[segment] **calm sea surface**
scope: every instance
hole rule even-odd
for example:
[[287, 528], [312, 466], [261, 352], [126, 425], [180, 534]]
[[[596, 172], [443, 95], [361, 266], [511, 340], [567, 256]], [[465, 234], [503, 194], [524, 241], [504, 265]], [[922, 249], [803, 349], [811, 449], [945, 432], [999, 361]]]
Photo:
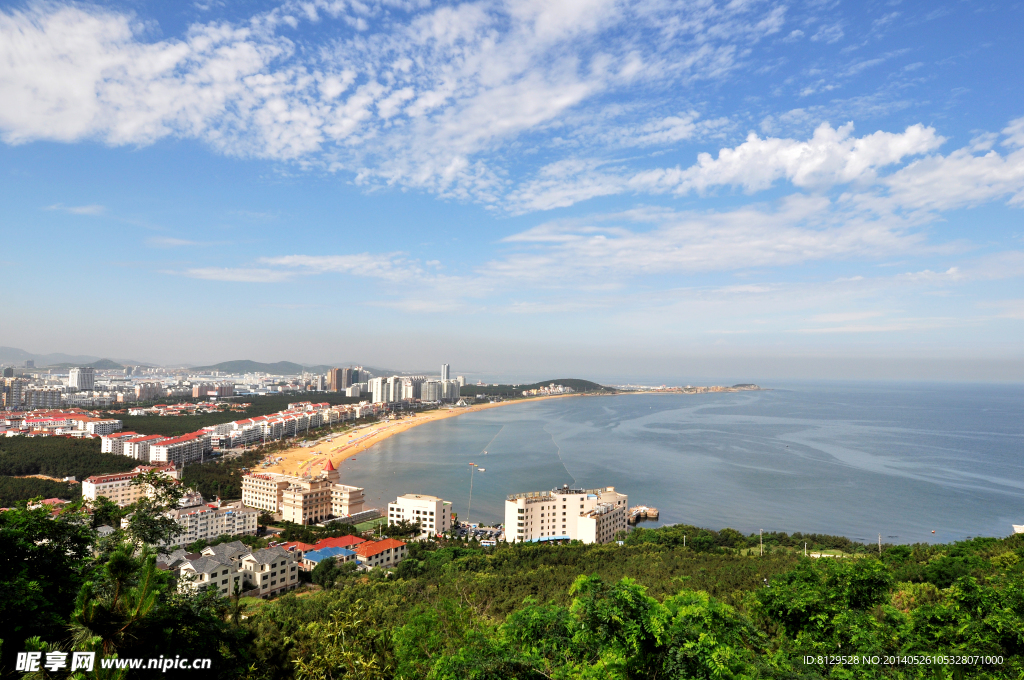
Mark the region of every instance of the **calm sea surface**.
[[[631, 504], [653, 505], [661, 510], [661, 524], [682, 522], [717, 529], [729, 526], [749, 534], [759, 529], [843, 534], [857, 540], [898, 542], [949, 541], [971, 536], [1006, 536], [1014, 524], [1024, 524], [1024, 386], [966, 385], [792, 384], [760, 392], [694, 395], [630, 395], [571, 398], [509, 405], [420, 426], [382, 442], [342, 466], [343, 481], [365, 487], [371, 507], [383, 507], [397, 495], [410, 492], [432, 494], [451, 500], [460, 518], [491, 523], [503, 521], [503, 501], [508, 493], [549, 489], [567, 483], [586, 487], [613, 486], [629, 495]], [[470, 505], [470, 461], [486, 470], [473, 475]]]

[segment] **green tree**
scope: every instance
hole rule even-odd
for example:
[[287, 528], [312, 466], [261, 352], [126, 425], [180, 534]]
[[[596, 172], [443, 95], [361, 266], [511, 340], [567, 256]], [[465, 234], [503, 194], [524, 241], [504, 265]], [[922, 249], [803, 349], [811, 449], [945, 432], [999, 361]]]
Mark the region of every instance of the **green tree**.
[[313, 583], [324, 588], [329, 588], [333, 586], [341, 572], [334, 557], [329, 557], [319, 561], [311, 573], [311, 579]]
[[50, 641], [63, 638], [64, 628], [77, 592], [89, 573], [92, 563], [92, 545], [96, 537], [79, 502], [66, 506], [53, 516], [49, 507], [28, 508], [24, 502], [0, 514], [0, 611], [6, 614], [0, 618], [0, 638], [8, 649], [19, 649], [26, 638], [36, 635]]
[[100, 496], [95, 501], [90, 504], [90, 509], [92, 513], [92, 526], [96, 528], [104, 525], [109, 526], [115, 529], [120, 529], [121, 525], [121, 519], [126, 515], [126, 510], [104, 496]]
[[132, 479], [131, 485], [148, 487], [150, 491], [129, 507], [131, 511], [127, 516], [126, 535], [138, 545], [158, 545], [171, 542], [182, 533], [182, 528], [175, 519], [167, 516], [167, 512], [176, 508], [185, 491], [177, 481], [157, 472], [149, 471]]

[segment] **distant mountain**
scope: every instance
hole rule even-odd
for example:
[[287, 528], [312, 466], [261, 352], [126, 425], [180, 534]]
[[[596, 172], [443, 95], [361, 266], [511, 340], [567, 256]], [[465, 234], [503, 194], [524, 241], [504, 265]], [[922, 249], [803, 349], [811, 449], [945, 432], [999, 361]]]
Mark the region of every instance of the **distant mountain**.
[[490, 396], [520, 396], [524, 390], [536, 389], [554, 384], [572, 388], [576, 392], [609, 392], [614, 390], [594, 382], [580, 379], [562, 378], [558, 379], [547, 380], [529, 384], [509, 385], [481, 385], [467, 384], [461, 388], [460, 393], [464, 396], [473, 396], [479, 394]]
[[45, 367], [50, 368], [54, 368], [69, 369], [75, 367], [92, 367], [99, 370], [113, 370], [126, 368], [123, 364], [118, 363], [108, 359], [101, 359], [90, 363], [80, 362], [65, 362], [54, 364], [46, 364]]
[[193, 372], [208, 371], [217, 371], [234, 374], [259, 372], [280, 375], [289, 375], [300, 374], [308, 369], [302, 365], [293, 362], [283, 361], [272, 363], [266, 363], [249, 360], [234, 360], [206, 366], [190, 367], [189, 370]]
[[84, 355], [72, 355], [61, 353], [56, 353], [43, 355], [31, 353], [18, 348], [6, 347], [0, 347], [0, 364], [21, 366], [27, 361], [34, 361], [37, 367], [48, 367], [59, 368], [81, 366], [92, 366], [99, 369], [112, 369], [121, 368], [125, 365], [136, 365], [148, 366], [152, 364], [130, 360], [124, 360], [114, 361], [96, 356]]

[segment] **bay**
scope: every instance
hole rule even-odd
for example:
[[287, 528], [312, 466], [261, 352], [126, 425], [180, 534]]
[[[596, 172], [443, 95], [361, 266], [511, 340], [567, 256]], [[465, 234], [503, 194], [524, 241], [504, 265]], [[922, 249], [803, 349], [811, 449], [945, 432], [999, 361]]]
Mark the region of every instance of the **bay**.
[[[419, 426], [384, 441], [342, 465], [343, 482], [365, 487], [370, 507], [381, 507], [402, 493], [430, 493], [451, 501], [460, 518], [492, 524], [503, 521], [503, 502], [509, 493], [550, 489], [565, 484], [590, 488], [610, 486], [629, 494], [631, 505], [648, 504], [662, 511], [658, 524], [685, 523], [716, 529], [728, 526], [749, 534], [760, 529], [838, 534], [862, 541], [904, 543], [959, 540], [971, 536], [1006, 536], [1014, 524], [1024, 524], [1024, 385], [792, 383], [757, 392], [702, 394], [629, 394], [601, 397], [578, 397], [516, 403]], [[486, 470], [471, 474], [471, 461]]]

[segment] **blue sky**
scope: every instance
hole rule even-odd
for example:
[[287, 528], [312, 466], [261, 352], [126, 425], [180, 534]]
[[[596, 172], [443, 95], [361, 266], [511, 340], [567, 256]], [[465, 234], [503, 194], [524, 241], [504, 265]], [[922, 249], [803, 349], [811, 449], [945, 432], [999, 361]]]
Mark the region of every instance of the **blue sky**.
[[943, 377], [1024, 379], [1024, 224], [1024, 99], [1021, 95], [1021, 4], [965, 2], [486, 2], [392, 2], [7, 3], [0, 11], [0, 157], [5, 305], [0, 343], [37, 352], [70, 352], [171, 363], [245, 358], [426, 368], [445, 360], [470, 373], [532, 376], [558, 372], [603, 376], [788, 375], [795, 377]]

